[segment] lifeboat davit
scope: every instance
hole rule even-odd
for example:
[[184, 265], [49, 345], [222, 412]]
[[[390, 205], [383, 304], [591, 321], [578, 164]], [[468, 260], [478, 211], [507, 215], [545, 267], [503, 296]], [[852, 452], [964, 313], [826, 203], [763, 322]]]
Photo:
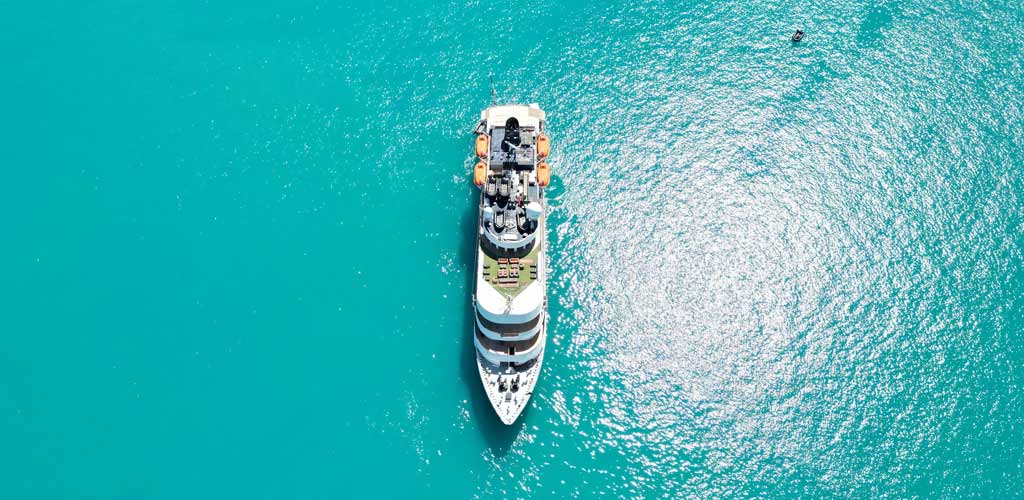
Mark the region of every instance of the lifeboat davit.
[[547, 186], [550, 182], [550, 166], [545, 162], [541, 162], [537, 167], [537, 181], [540, 186]]
[[539, 158], [545, 158], [549, 155], [550, 151], [550, 139], [544, 134], [540, 134], [537, 139], [537, 153]]
[[478, 162], [474, 167], [473, 178], [474, 184], [479, 187], [485, 183], [487, 175], [487, 166], [482, 162]]
[[488, 153], [489, 139], [487, 135], [481, 134], [477, 136], [475, 144], [475, 149], [476, 155], [480, 158], [488, 158]]

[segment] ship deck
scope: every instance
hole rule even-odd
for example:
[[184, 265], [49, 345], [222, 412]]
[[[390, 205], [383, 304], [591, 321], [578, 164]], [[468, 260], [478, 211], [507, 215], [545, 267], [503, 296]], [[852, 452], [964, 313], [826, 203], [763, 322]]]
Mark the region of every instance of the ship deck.
[[519, 258], [494, 257], [483, 251], [483, 276], [484, 280], [503, 293], [514, 296], [522, 292], [525, 288], [538, 279], [539, 266], [538, 258], [542, 243], [539, 241], [527, 255]]

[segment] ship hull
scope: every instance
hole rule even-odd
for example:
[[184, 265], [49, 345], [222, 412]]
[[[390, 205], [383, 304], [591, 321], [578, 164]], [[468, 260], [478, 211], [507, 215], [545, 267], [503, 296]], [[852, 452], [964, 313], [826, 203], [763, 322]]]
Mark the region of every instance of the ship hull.
[[494, 105], [481, 113], [481, 121], [476, 130], [476, 153], [480, 161], [474, 168], [474, 182], [481, 191], [480, 196], [473, 302], [476, 316], [472, 334], [478, 370], [483, 388], [493, 409], [504, 424], [511, 425], [518, 419], [528, 405], [540, 376], [547, 332], [546, 262], [544, 189], [549, 183], [549, 167], [542, 161], [548, 154], [549, 140], [543, 132], [544, 112], [535, 105]]
[[[499, 366], [488, 360], [477, 349], [476, 354], [476, 360], [482, 385], [492, 407], [502, 422], [507, 425], [512, 425], [526, 409], [540, 376], [544, 354], [543, 351], [526, 366]], [[500, 391], [500, 383], [501, 379], [509, 380], [519, 376], [518, 390], [513, 391], [510, 384], [506, 384], [506, 390]], [[546, 337], [546, 326], [539, 334]], [[542, 343], [547, 338], [541, 338]]]

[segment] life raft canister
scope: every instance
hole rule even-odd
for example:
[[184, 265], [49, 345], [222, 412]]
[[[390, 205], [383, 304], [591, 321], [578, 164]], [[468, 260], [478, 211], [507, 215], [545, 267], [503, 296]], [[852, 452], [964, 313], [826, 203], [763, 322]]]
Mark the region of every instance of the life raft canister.
[[547, 186], [550, 182], [550, 166], [545, 162], [541, 162], [537, 167], [537, 181], [540, 186]]
[[478, 187], [484, 185], [487, 175], [487, 166], [482, 162], [477, 162], [474, 168], [473, 177], [474, 184]]
[[537, 141], [537, 152], [539, 158], [545, 158], [549, 155], [550, 151], [550, 139], [543, 133], [538, 136]]
[[475, 144], [475, 149], [476, 155], [480, 158], [488, 158], [488, 153], [489, 139], [487, 135], [481, 134], [477, 136]]

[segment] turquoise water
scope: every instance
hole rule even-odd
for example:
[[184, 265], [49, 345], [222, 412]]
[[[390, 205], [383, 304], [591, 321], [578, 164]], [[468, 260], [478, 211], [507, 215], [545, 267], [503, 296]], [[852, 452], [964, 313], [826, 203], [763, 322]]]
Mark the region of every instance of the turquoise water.
[[[415, 498], [995, 497], [1018, 495], [1024, 485], [1024, 341], [1022, 335], [1024, 168], [1024, 11], [1018, 2], [914, 2], [552, 2], [378, 3], [109, 2], [4, 5], [0, 16], [2, 197], [0, 332], [0, 498]], [[548, 111], [556, 178], [549, 192], [552, 324], [541, 384], [519, 425], [501, 427], [478, 389], [468, 329], [474, 193], [470, 181], [472, 126], [488, 100], [490, 72], [502, 101], [537, 102]], [[796, 26], [808, 33], [798, 46], [787, 41]]]

